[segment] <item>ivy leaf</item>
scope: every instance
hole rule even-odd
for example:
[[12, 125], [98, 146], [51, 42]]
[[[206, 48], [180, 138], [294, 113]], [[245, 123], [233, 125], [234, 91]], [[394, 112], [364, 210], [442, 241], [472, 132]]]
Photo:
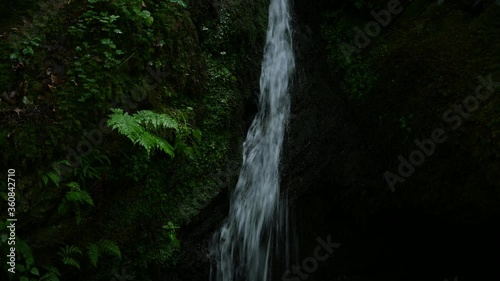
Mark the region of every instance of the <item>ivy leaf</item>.
[[35, 267], [33, 267], [30, 272], [35, 275], [38, 276], [39, 276], [39, 272], [37, 268]]

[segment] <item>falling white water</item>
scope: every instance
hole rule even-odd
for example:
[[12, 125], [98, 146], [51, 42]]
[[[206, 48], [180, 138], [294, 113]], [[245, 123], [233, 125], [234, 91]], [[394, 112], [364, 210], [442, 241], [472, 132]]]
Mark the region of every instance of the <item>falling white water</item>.
[[290, 19], [290, 8], [288, 0], [271, 0], [269, 11], [269, 20], [260, 83], [259, 110], [250, 128], [243, 146], [243, 162], [237, 185], [232, 196], [229, 216], [219, 231], [215, 234], [211, 252], [216, 261], [215, 275], [216, 281], [268, 281], [270, 276], [270, 257], [274, 236], [274, 231], [283, 223], [277, 218], [280, 211], [286, 208], [280, 200], [280, 183], [279, 166], [286, 121], [290, 112], [289, 82], [295, 63], [292, 49]]

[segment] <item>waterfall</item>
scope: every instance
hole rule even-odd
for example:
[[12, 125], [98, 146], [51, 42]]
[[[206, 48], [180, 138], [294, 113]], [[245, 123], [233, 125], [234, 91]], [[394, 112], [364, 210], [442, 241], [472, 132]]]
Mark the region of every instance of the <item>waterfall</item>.
[[252, 123], [243, 146], [243, 162], [238, 181], [231, 199], [229, 215], [219, 231], [215, 233], [211, 248], [211, 253], [216, 261], [216, 269], [212, 268], [216, 281], [266, 281], [270, 280], [271, 249], [276, 238], [276, 231], [283, 232], [280, 226], [287, 223], [282, 221], [285, 217], [281, 215], [287, 208], [286, 201], [280, 199], [280, 182], [279, 167], [286, 122], [290, 111], [289, 82], [295, 64], [292, 46], [292, 32], [290, 24], [291, 18], [289, 0], [271, 0], [269, 11], [269, 20], [260, 80], [259, 110]]

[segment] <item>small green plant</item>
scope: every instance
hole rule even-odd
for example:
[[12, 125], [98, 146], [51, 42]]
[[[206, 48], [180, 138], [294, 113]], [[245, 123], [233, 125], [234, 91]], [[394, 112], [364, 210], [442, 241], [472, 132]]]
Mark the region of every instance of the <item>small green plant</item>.
[[162, 227], [163, 229], [167, 230], [170, 241], [173, 245], [175, 249], [176, 248], [180, 246], [180, 243], [178, 239], [177, 240], [176, 232], [180, 227], [174, 224], [173, 222], [169, 221], [167, 224]]
[[[59, 281], [59, 278], [61, 275], [58, 269], [50, 265], [45, 265], [41, 266], [46, 270], [46, 272], [40, 271], [36, 264], [31, 248], [27, 242], [23, 239], [19, 237], [16, 237], [16, 245], [15, 243], [16, 250], [19, 254], [17, 260], [15, 269], [16, 275], [9, 274], [9, 280], [13, 280], [13, 276], [19, 277], [15, 280], [30, 281]], [[7, 245], [8, 234], [2, 234], [0, 237], [0, 244], [2, 247]], [[0, 225], [0, 232], [4, 232], [7, 228], [7, 223], [1, 220]]]
[[108, 240], [103, 240], [105, 239], [101, 240], [96, 243], [90, 243], [87, 247], [87, 253], [91, 263], [94, 267], [97, 267], [97, 263], [99, 258], [102, 254], [103, 253], [114, 257], [118, 259], [121, 259], [121, 252], [118, 246], [115, 242]]
[[25, 62], [29, 62], [31, 57], [33, 57], [35, 53], [34, 48], [38, 47], [42, 41], [40, 37], [36, 36], [29, 38], [25, 40], [21, 41], [14, 52], [10, 54], [10, 59], [15, 61], [16, 63], [24, 61]]
[[82, 255], [82, 251], [77, 247], [73, 245], [67, 245], [59, 251], [57, 254], [61, 256], [63, 264], [75, 267], [79, 269], [80, 269], [80, 262], [73, 256], [78, 255]]
[[111, 164], [110, 160], [106, 155], [102, 155], [98, 149], [94, 148], [92, 151], [92, 153], [85, 157], [81, 157], [81, 165], [74, 168], [73, 171], [73, 175], [79, 179], [81, 186], [85, 189], [88, 180], [97, 180], [101, 178], [101, 174], [105, 173], [109, 168]]
[[[104, 254], [111, 256], [118, 259], [121, 259], [121, 252], [117, 244], [110, 240], [102, 239], [95, 243], [89, 243], [87, 247], [87, 255], [91, 264], [95, 267], [97, 267], [98, 259]], [[58, 253], [61, 257], [63, 264], [71, 266], [76, 268], [81, 269], [80, 262], [76, 256], [80, 256], [84, 253], [82, 251], [79, 247], [72, 245], [65, 245]]]
[[353, 45], [353, 30], [356, 25], [352, 20], [345, 15], [343, 11], [337, 11], [333, 12], [325, 12], [323, 15], [323, 22], [321, 27], [323, 36], [328, 43], [328, 62], [333, 71], [343, 76], [343, 80], [342, 87], [349, 97], [355, 100], [359, 100], [366, 96], [372, 89], [375, 83], [378, 79], [378, 75], [372, 68], [372, 64], [368, 58], [369, 57], [367, 53], [364, 54], [359, 51], [353, 52], [346, 51], [347, 46]]
[[[175, 118], [166, 114], [157, 113], [147, 110], [140, 111], [132, 116], [120, 109], [112, 109], [113, 114], [109, 115], [108, 125], [112, 128], [118, 130], [118, 132], [131, 140], [134, 144], [138, 144], [146, 149], [147, 154], [150, 155], [152, 151], [158, 149], [173, 157], [175, 148], [181, 148], [181, 150], [187, 150], [184, 140], [190, 136], [195, 137], [198, 141], [201, 140], [201, 133], [197, 130], [193, 130], [187, 125], [183, 114], [179, 114], [183, 122], [180, 122]], [[175, 140], [174, 146], [162, 137], [162, 135]]]
[[70, 188], [70, 189], [66, 194], [63, 200], [59, 206], [58, 211], [60, 215], [65, 215], [69, 213], [71, 208], [75, 211], [75, 218], [78, 225], [81, 221], [81, 207], [85, 205], [94, 206], [93, 200], [87, 191], [81, 189], [79, 184], [76, 182], [71, 182], [65, 185]]
[[42, 181], [44, 186], [46, 186], [51, 182], [57, 186], [58, 187], [59, 187], [62, 180], [62, 175], [64, 171], [69, 170], [71, 169], [71, 165], [69, 161], [65, 160], [60, 160], [62, 161], [57, 161], [55, 162], [51, 165], [53, 169], [42, 176]]
[[138, 144], [146, 149], [148, 156], [152, 150], [159, 149], [174, 158], [174, 148], [170, 143], [157, 135], [150, 130], [167, 129], [171, 129], [175, 131], [179, 131], [179, 126], [178, 122], [169, 116], [152, 112], [147, 110], [141, 111], [132, 116], [120, 109], [112, 109], [113, 113], [110, 117], [108, 123], [113, 129], [117, 129], [119, 133], [130, 139], [134, 144]]
[[399, 119], [400, 123], [400, 128], [408, 132], [409, 134], [412, 131], [410, 126], [407, 124], [414, 118], [413, 114], [410, 114], [406, 117], [404, 116]]

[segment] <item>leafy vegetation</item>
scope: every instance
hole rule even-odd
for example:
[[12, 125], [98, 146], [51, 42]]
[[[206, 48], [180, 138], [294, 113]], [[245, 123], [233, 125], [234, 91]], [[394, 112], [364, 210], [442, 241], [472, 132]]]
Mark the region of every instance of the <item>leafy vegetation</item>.
[[[158, 269], [176, 265], [182, 246], [181, 229], [224, 188], [228, 188], [235, 179], [234, 167], [227, 165], [231, 161], [239, 162], [239, 149], [243, 134], [243, 103], [254, 95], [260, 69], [260, 60], [267, 17], [267, 2], [258, 0], [249, 5], [238, 2], [225, 2], [224, 13], [213, 13], [206, 4], [177, 0], [136, 0], [118, 1], [98, 0], [72, 1], [53, 0], [40, 3], [25, 1], [10, 4], [2, 3], [0, 27], [0, 54], [5, 60], [0, 63], [0, 94], [7, 93], [0, 96], [0, 145], [2, 166], [15, 168], [23, 176], [17, 187], [19, 231], [26, 234], [20, 245], [19, 274], [8, 277], [12, 280], [110, 280], [114, 268], [129, 261], [132, 272], [144, 280], [157, 280]], [[222, 185], [214, 180], [213, 173], [229, 173], [228, 180]], [[2, 242], [7, 228], [0, 224]], [[249, 62], [245, 65], [238, 63], [242, 56]], [[3, 242], [0, 250], [3, 255], [7, 249]], [[12, 14], [5, 14], [6, 9], [12, 9]]]
[[[140, 111], [131, 116], [119, 109], [112, 109], [113, 113], [110, 117], [108, 123], [112, 128], [117, 130], [131, 140], [134, 144], [138, 144], [146, 149], [148, 156], [152, 150], [159, 149], [174, 158], [174, 149], [180, 147], [187, 149], [185, 142], [185, 138], [192, 135], [197, 141], [201, 141], [201, 135], [200, 131], [191, 129], [187, 124], [179, 122], [175, 119], [165, 114], [160, 114], [147, 110]], [[174, 130], [173, 138], [175, 139], [174, 147], [159, 135], [169, 135], [168, 130]], [[180, 117], [185, 117], [180, 112]]]

